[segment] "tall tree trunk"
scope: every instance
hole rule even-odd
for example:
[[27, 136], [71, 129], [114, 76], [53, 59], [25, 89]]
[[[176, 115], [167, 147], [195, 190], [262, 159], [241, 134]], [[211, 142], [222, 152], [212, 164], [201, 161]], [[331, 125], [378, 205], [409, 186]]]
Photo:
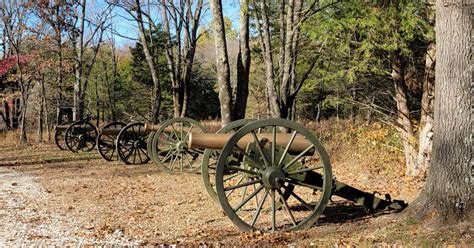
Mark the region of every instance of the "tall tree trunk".
[[392, 79], [394, 83], [395, 89], [395, 99], [397, 106], [397, 111], [399, 128], [404, 149], [406, 168], [406, 174], [411, 176], [415, 175], [419, 172], [417, 167], [415, 158], [416, 156], [416, 152], [414, 144], [415, 139], [413, 131], [412, 123], [410, 119], [410, 113], [409, 109], [408, 104], [407, 88], [405, 80], [405, 63], [399, 51], [395, 51], [392, 55]]
[[5, 113], [4, 117], [7, 128], [7, 129], [11, 129], [12, 125], [11, 127], [11, 117], [10, 110], [9, 106], [8, 101], [4, 101], [3, 104]]
[[[257, 30], [259, 31], [260, 41], [261, 45], [263, 48], [263, 53], [265, 68], [266, 87], [268, 96], [267, 101], [270, 112], [270, 116], [274, 118], [278, 118], [281, 116], [277, 93], [275, 87], [275, 79], [273, 63], [273, 59], [271, 42], [270, 27], [267, 10], [267, 5], [265, 0], [260, 2], [261, 5], [259, 11], [255, 10]], [[262, 24], [260, 26], [260, 20], [262, 20]], [[260, 15], [261, 13], [261, 19], [259, 15]]]
[[49, 141], [51, 140], [51, 136], [49, 119], [48, 115], [49, 115], [48, 107], [46, 101], [46, 93], [44, 79], [44, 75], [43, 75], [40, 82], [41, 82], [41, 96], [42, 94], [41, 102], [42, 108], [44, 111], [44, 117], [43, 115], [44, 120], [44, 124], [46, 128], [47, 136], [47, 140]]
[[136, 3], [137, 22], [139, 29], [139, 34], [140, 40], [142, 44], [144, 52], [150, 71], [152, 78], [153, 83], [152, 104], [152, 122], [156, 125], [159, 121], [159, 114], [161, 102], [161, 85], [159, 81], [158, 74], [154, 60], [151, 54], [149, 46], [145, 36], [145, 32], [143, 20], [142, 13], [139, 0], [135, 0], [135, 5]]
[[84, 96], [82, 92], [83, 90], [82, 82], [84, 65], [83, 63], [84, 47], [84, 30], [85, 26], [86, 6], [87, 2], [86, 0], [82, 0], [81, 4], [82, 8], [82, 14], [81, 12], [80, 22], [79, 33], [74, 45], [77, 52], [76, 56], [75, 71], [74, 96], [73, 103], [74, 107], [73, 108], [73, 121], [79, 120], [84, 118]]
[[245, 118], [245, 114], [247, 105], [247, 101], [249, 92], [249, 88], [248, 86], [249, 82], [250, 68], [251, 58], [249, 42], [249, 7], [248, 0], [240, 0], [240, 27], [239, 48], [239, 52], [237, 58], [237, 82], [236, 97], [233, 106], [233, 119], [236, 120]]
[[211, 12], [213, 17], [212, 22], [213, 30], [215, 35], [216, 57], [217, 73], [218, 77], [219, 93], [219, 98], [221, 109], [221, 122], [222, 126], [226, 125], [232, 121], [231, 117], [232, 103], [232, 94], [230, 82], [230, 69], [228, 59], [224, 25], [223, 17], [222, 12], [222, 5], [221, 0], [210, 0]]
[[56, 125], [60, 125], [61, 123], [60, 117], [59, 113], [60, 113], [59, 109], [63, 103], [62, 99], [63, 81], [63, 60], [62, 45], [62, 41], [61, 34], [60, 32], [57, 36], [57, 40], [58, 58], [57, 79], [57, 85], [56, 100], [57, 108], [56, 121]]
[[[428, 44], [425, 59], [425, 72], [423, 86], [423, 90], [421, 106], [420, 131], [419, 132], [419, 147], [417, 159], [417, 162], [422, 172], [426, 171], [430, 162], [432, 150], [433, 122], [433, 113], [435, 77], [435, 61], [436, 45], [434, 41], [432, 41]], [[427, 8], [428, 15], [427, 17], [430, 23], [434, 25], [435, 23], [434, 4], [434, 0], [429, 0]]]
[[95, 90], [96, 106], [96, 127], [99, 128], [100, 118], [100, 108], [99, 99], [98, 82], [97, 76], [96, 74], [95, 85]]
[[473, 70], [472, 66], [474, 62], [473, 56], [474, 44], [472, 33], [474, 20], [472, 4], [465, 0], [438, 0], [436, 4], [437, 17], [436, 24], [436, 41], [437, 45], [436, 54], [436, 85], [435, 94], [433, 152], [430, 166], [428, 172], [426, 186], [416, 201], [407, 211], [418, 218], [425, 218], [430, 221], [430, 226], [452, 224], [461, 222], [472, 223], [474, 214], [474, 192], [473, 159], [474, 149], [472, 137], [473, 123], [472, 114], [472, 107], [473, 101], [472, 94]]
[[295, 54], [292, 49], [294, 33], [296, 30], [294, 26], [294, 0], [289, 0], [287, 7], [286, 20], [286, 25], [279, 24], [286, 27], [284, 42], [283, 56], [284, 58], [281, 70], [283, 71], [281, 78], [280, 87], [280, 99], [281, 118], [289, 118], [289, 109], [291, 108], [292, 102], [290, 102], [291, 77], [292, 67], [296, 58]]
[[164, 23], [164, 31], [167, 35], [166, 40], [167, 46], [165, 55], [167, 60], [167, 65], [171, 82], [172, 88], [173, 110], [173, 117], [176, 118], [180, 117], [181, 107], [180, 109], [179, 93], [180, 89], [179, 84], [179, 79], [177, 78], [175, 65], [174, 50], [170, 28], [169, 20], [167, 12], [166, 2], [165, 0], [161, 0], [161, 7], [162, 15]]
[[[43, 124], [44, 108], [43, 101], [45, 96], [42, 93], [42, 91], [40, 91], [39, 96], [40, 94], [40, 100], [39, 109], [37, 115], [37, 139], [36, 137], [37, 142], [42, 142], [43, 138], [43, 128], [44, 122]], [[38, 80], [38, 86], [40, 90], [42, 89], [42, 84], [41, 80]]]

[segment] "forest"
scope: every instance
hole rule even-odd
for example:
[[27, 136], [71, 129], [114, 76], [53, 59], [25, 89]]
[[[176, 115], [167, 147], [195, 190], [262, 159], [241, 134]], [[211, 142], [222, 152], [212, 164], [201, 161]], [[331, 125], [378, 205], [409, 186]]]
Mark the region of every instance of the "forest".
[[[8, 171], [30, 164], [41, 167], [55, 156], [66, 157], [59, 164], [74, 165], [74, 159], [92, 161], [99, 158], [81, 153], [57, 155], [51, 151], [58, 131], [76, 121], [86, 120], [99, 130], [107, 123], [144, 123], [144, 129], [160, 133], [168, 120], [187, 118], [194, 120], [179, 147], [189, 145], [188, 136], [198, 139], [192, 130], [201, 125], [213, 131], [242, 119], [253, 120], [287, 120], [313, 131], [326, 148], [338, 179], [369, 190], [363, 179], [339, 175], [357, 170], [375, 172], [378, 181], [388, 180], [399, 184], [390, 192], [400, 199], [408, 198], [408, 207], [393, 218], [418, 225], [420, 229], [455, 227], [462, 231], [446, 238], [447, 243], [473, 244], [473, 201], [474, 164], [472, 158], [472, 107], [474, 4], [468, 0], [385, 0], [377, 1], [355, 0], [101, 0], [4, 0], [0, 5], [0, 168], [5, 164]], [[315, 233], [297, 233], [293, 236], [269, 236], [257, 232], [256, 236], [237, 236], [241, 244], [284, 244], [311, 245], [314, 240], [297, 244], [297, 237], [313, 237]], [[262, 186], [269, 187], [265, 194], [243, 192], [241, 206], [245, 197], [263, 199], [254, 217], [255, 223], [267, 196], [273, 198], [272, 212], [275, 217], [275, 194], [284, 199], [286, 193], [267, 185], [264, 176]], [[184, 159], [173, 154], [158, 158], [163, 148], [142, 138], [141, 143], [151, 161], [171, 159], [171, 167], [175, 163], [174, 156]], [[47, 158], [33, 158], [29, 161], [12, 154], [15, 146], [27, 155], [31, 149], [47, 149]], [[306, 221], [296, 222], [287, 203], [279, 198], [276, 202], [283, 213], [288, 213], [295, 227]], [[367, 245], [361, 238], [356, 241], [325, 240], [320, 244]], [[154, 241], [160, 244], [181, 242], [177, 233]], [[185, 245], [212, 242], [220, 238], [207, 237], [181, 243]], [[412, 243], [406, 240], [400, 244], [439, 245], [444, 242], [431, 234], [432, 243]], [[298, 128], [291, 128], [295, 132], [283, 153], [289, 152]], [[119, 141], [112, 140], [111, 145], [121, 157]], [[286, 176], [313, 169], [306, 167], [286, 174]], [[116, 241], [122, 245], [147, 245]], [[194, 162], [196, 155], [188, 151], [187, 155]], [[377, 190], [385, 193], [384, 186], [377, 184]], [[35, 169], [32, 173], [38, 177], [43, 174]], [[148, 173], [153, 167], [139, 167]], [[281, 164], [286, 154], [277, 156]], [[215, 184], [220, 184], [217, 168]], [[256, 173], [241, 168], [240, 173]], [[248, 154], [238, 150], [253, 163]], [[17, 173], [29, 173], [25, 168]], [[60, 245], [74, 243], [44, 243]], [[399, 189], [411, 185], [415, 188]], [[275, 231], [275, 218], [271, 230]]]

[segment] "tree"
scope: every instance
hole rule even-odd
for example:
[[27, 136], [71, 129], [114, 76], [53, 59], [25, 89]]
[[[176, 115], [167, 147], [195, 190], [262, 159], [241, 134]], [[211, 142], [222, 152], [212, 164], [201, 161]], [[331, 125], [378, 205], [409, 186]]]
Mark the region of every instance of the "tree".
[[426, 186], [418, 198], [408, 211], [417, 218], [424, 218], [436, 224], [450, 224], [462, 222], [472, 223], [474, 214], [473, 159], [474, 154], [472, 136], [473, 125], [472, 110], [473, 55], [474, 43], [472, 35], [473, 25], [473, 19], [472, 14], [474, 6], [469, 1], [461, 0], [438, 0], [436, 4], [436, 41], [437, 45], [436, 54], [436, 79], [435, 99], [433, 152], [427, 178]]
[[249, 41], [250, 37], [249, 26], [249, 7], [248, 0], [240, 0], [240, 19], [239, 48], [239, 52], [237, 58], [237, 82], [236, 89], [235, 100], [233, 104], [232, 119], [236, 120], [245, 118], [245, 114], [247, 105], [247, 101], [249, 92], [249, 83], [250, 69], [251, 57]]
[[249, 12], [249, 6], [248, 1], [240, 1], [240, 36], [238, 42], [238, 51], [235, 62], [236, 70], [234, 71], [236, 75], [235, 81], [232, 80], [231, 67], [229, 53], [232, 54], [232, 49], [228, 49], [232, 47], [232, 41], [235, 41], [236, 33], [232, 28], [232, 24], [230, 19], [222, 15], [222, 5], [221, 1], [211, 1], [211, 10], [213, 17], [211, 28], [204, 38], [204, 40], [214, 40], [215, 47], [216, 73], [218, 75], [219, 97], [221, 108], [221, 116], [223, 125], [231, 121], [244, 118], [247, 106], [247, 102], [249, 91], [249, 83], [251, 56], [250, 51]]
[[[345, 2], [312, 18], [305, 28], [315, 42], [325, 42], [327, 50], [322, 53], [320, 57], [321, 64], [314, 74], [325, 88], [332, 88], [336, 90], [337, 114], [340, 110], [340, 106], [346, 109], [348, 104], [362, 106], [368, 113], [375, 112], [384, 122], [388, 122], [395, 126], [400, 132], [400, 140], [404, 151], [407, 175], [419, 175], [424, 168], [418, 160], [425, 160], [429, 154], [430, 120], [430, 102], [432, 98], [431, 89], [431, 77], [433, 63], [424, 63], [431, 57], [426, 53], [428, 44], [432, 42], [432, 28], [428, 19], [427, 8], [424, 3], [399, 1], [366, 4], [364, 1], [355, 0]], [[421, 127], [419, 143], [419, 151], [417, 152], [416, 120], [420, 120]], [[418, 154], [422, 154], [421, 159], [417, 158]], [[353, 97], [356, 89], [357, 96]], [[425, 67], [425, 71], [419, 69]]]
[[[276, 4], [270, 2], [253, 0], [253, 10], [258, 39], [262, 52], [263, 61], [265, 65], [265, 78], [267, 93], [267, 98], [269, 113], [271, 117], [291, 118], [296, 97], [315, 67], [318, 60], [318, 54], [314, 55], [305, 61], [298, 57], [302, 52], [301, 43], [304, 38], [300, 36], [301, 26], [312, 16], [340, 2], [339, 0], [332, 1], [326, 4], [320, 4], [320, 1], [312, 1], [308, 3], [302, 0], [296, 0], [282, 1]], [[306, 62], [307, 64], [303, 70], [298, 71], [297, 68], [301, 68], [301, 62]], [[276, 8], [278, 8], [279, 20], [278, 22], [271, 20], [276, 19]], [[316, 44], [320, 47], [324, 44]]]
[[[56, 111], [56, 124], [59, 125], [60, 119], [60, 108], [65, 104], [65, 100], [63, 96], [65, 86], [64, 78], [65, 80], [65, 63], [64, 52], [65, 42], [63, 37], [64, 33], [70, 31], [74, 24], [72, 23], [74, 14], [73, 9], [75, 2], [70, 0], [64, 0], [60, 1], [34, 1], [33, 6], [38, 17], [45, 23], [50, 26], [52, 34], [46, 33], [45, 36], [49, 39], [42, 39], [46, 44], [50, 39], [54, 44], [53, 52], [56, 56], [56, 79], [51, 82], [56, 89], [54, 98], [55, 98], [57, 110]], [[52, 39], [48, 38], [52, 37]]]
[[[431, 39], [428, 43], [425, 58], [425, 68], [423, 84], [422, 88], [423, 92], [421, 103], [421, 112], [419, 134], [419, 139], [418, 137], [419, 145], [417, 159], [417, 164], [421, 171], [426, 171], [428, 167], [431, 158], [432, 146], [433, 124], [433, 115], [434, 111], [433, 107], [434, 103], [435, 70], [436, 58], [435, 60], [436, 47], [433, 35], [429, 35]], [[435, 0], [428, 0], [426, 4], [426, 18], [431, 26], [434, 26], [435, 20], [435, 13], [434, 8]]]
[[[78, 120], [84, 118], [85, 98], [85, 94], [89, 81], [92, 69], [95, 63], [96, 59], [103, 37], [104, 32], [107, 28], [106, 24], [111, 10], [110, 6], [106, 8], [97, 14], [96, 18], [86, 18], [86, 13], [88, 9], [87, 0], [82, 0], [77, 2], [75, 7], [76, 11], [73, 16], [75, 25], [70, 32], [70, 36], [74, 49], [74, 58], [75, 62], [74, 71], [75, 79], [74, 86], [73, 119]], [[89, 60], [85, 56], [89, 50], [91, 54]], [[91, 30], [88, 36], [87, 29], [90, 28]], [[89, 49], [91, 44], [93, 49]]]
[[32, 86], [32, 79], [26, 72], [26, 68], [29, 58], [24, 55], [23, 44], [27, 32], [28, 14], [28, 2], [20, 0], [11, 0], [9, 1], [3, 1], [0, 8], [4, 31], [8, 40], [8, 47], [12, 50], [13, 60], [16, 66], [16, 76], [15, 80], [19, 86], [21, 95], [19, 127], [20, 127], [20, 142], [24, 143], [27, 141], [26, 128], [26, 114], [28, 105], [28, 101], [30, 94], [30, 90]]
[[[161, 15], [163, 19], [163, 24], [164, 31], [167, 35], [167, 44], [166, 55], [168, 68], [172, 85], [173, 109], [174, 117], [184, 117], [187, 113], [189, 101], [191, 93], [191, 83], [193, 72], [193, 66], [197, 43], [201, 35], [198, 32], [202, 15], [203, 1], [201, 0], [194, 1], [184, 0], [175, 1], [171, 0], [161, 0]], [[170, 30], [174, 25], [174, 31]], [[151, 18], [149, 18], [149, 22], [152, 23]]]
[[219, 89], [219, 98], [221, 109], [221, 120], [222, 126], [226, 125], [232, 121], [231, 110], [232, 112], [232, 90], [230, 80], [230, 68], [228, 58], [226, 41], [224, 25], [224, 21], [222, 13], [222, 4], [220, 0], [212, 0], [210, 1], [212, 16], [213, 16], [212, 23], [214, 34], [215, 35], [216, 57], [217, 72]]

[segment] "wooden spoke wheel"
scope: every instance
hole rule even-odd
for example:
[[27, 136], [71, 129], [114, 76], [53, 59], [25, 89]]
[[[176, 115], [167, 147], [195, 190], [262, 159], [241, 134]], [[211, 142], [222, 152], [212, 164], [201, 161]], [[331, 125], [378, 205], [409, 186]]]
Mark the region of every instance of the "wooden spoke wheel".
[[160, 128], [153, 136], [151, 149], [154, 163], [158, 165], [160, 169], [170, 174], [186, 172], [196, 173], [200, 168], [203, 151], [205, 149], [188, 149], [187, 144], [188, 138], [191, 132], [204, 133], [205, 129], [201, 124], [194, 120], [189, 118], [176, 118], [164, 122], [160, 124]]
[[146, 124], [137, 122], [135, 123], [131, 123], [125, 126], [119, 133], [115, 141], [116, 143], [116, 149], [119, 159], [126, 164], [143, 164], [147, 163], [150, 159], [147, 153], [146, 143], [148, 132], [145, 132], [144, 125]]
[[[309, 131], [300, 125], [285, 119], [264, 119], [247, 124], [236, 132], [230, 139], [221, 151], [216, 168], [216, 190], [219, 202], [225, 213], [237, 227], [245, 231], [259, 230], [264, 231], [282, 231], [302, 229], [312, 226], [324, 210], [331, 195], [332, 179], [331, 165], [327, 153], [316, 137]], [[234, 160], [237, 157], [242, 157], [242, 162]], [[282, 207], [277, 207], [279, 202]], [[289, 198], [284, 194], [290, 194]]]
[[[101, 156], [103, 158], [108, 161], [114, 161], [118, 160], [118, 155], [116, 151], [115, 141], [120, 131], [126, 124], [122, 122], [113, 122], [104, 126], [101, 131], [97, 137], [97, 148], [98, 152]], [[115, 133], [110, 131], [117, 131]]]
[[[55, 131], [55, 133], [54, 137], [55, 143], [59, 149], [63, 150], [67, 150], [68, 148], [66, 145], [65, 141], [65, 137], [66, 129], [57, 127]], [[62, 123], [62, 124], [58, 126], [62, 126], [70, 124], [68, 123]]]
[[[207, 191], [210, 197], [217, 203], [219, 203], [218, 200], [215, 188], [215, 173], [217, 161], [218, 157], [219, 157], [220, 151], [210, 149], [206, 149], [204, 152], [201, 165], [201, 173], [204, 184]], [[233, 133], [243, 126], [251, 122], [253, 120], [246, 119], [236, 120], [236, 121], [232, 122], [218, 130], [217, 133]]]
[[68, 149], [73, 152], [85, 151], [85, 152], [93, 150], [96, 144], [96, 140], [98, 133], [96, 127], [89, 122], [81, 120], [72, 123], [66, 130], [65, 135], [65, 143]]

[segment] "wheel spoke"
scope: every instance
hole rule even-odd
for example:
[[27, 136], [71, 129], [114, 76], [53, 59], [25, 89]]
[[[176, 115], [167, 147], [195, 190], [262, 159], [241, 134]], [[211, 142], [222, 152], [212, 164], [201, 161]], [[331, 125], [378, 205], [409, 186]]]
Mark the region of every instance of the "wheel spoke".
[[288, 152], [288, 151], [292, 144], [296, 136], [297, 132], [293, 130], [292, 135], [287, 145], [284, 150], [282, 155], [278, 163], [278, 167], [280, 167], [284, 160]]
[[143, 163], [143, 160], [141, 156], [141, 148], [137, 148], [139, 149], [136, 149], [140, 160], [140, 163]]
[[256, 142], [257, 150], [259, 151], [260, 155], [262, 158], [266, 167], [269, 167], [269, 164], [267, 159], [264, 153], [257, 136], [253, 130], [252, 129], [251, 133], [253, 137], [255, 144]]
[[281, 202], [283, 203], [284, 207], [288, 213], [289, 216], [292, 222], [293, 226], [296, 226], [297, 224], [293, 215], [285, 199], [285, 198], [280, 189], [277, 189], [277, 191], [280, 197]]
[[300, 197], [295, 193], [292, 191], [289, 193], [296, 199], [305, 207], [310, 211], [312, 211], [315, 209], [312, 207], [307, 203]]
[[170, 157], [174, 155], [175, 151], [175, 150], [170, 149], [163, 159], [161, 159], [162, 162], [166, 162]]
[[312, 144], [309, 146], [299, 154], [293, 158], [290, 162], [283, 167], [283, 171], [284, 170], [288, 168], [292, 165], [298, 160], [302, 157], [310, 150], [313, 148], [314, 148], [314, 144]]
[[322, 189], [322, 188], [317, 186], [306, 183], [293, 178], [286, 178], [286, 181], [292, 184], [293, 184], [309, 188], [316, 190], [317, 190], [321, 191]]
[[227, 181], [240, 175], [241, 174], [235, 173], [237, 174], [234, 174], [225, 179], [223, 179], [224, 184], [226, 181]]
[[263, 169], [263, 166], [257, 161], [246, 152], [242, 149], [236, 144], [234, 147], [235, 148], [247, 158], [251, 163], [251, 164], [260, 169]]
[[272, 221], [272, 231], [275, 231], [276, 225], [276, 215], [275, 198], [275, 191], [273, 188], [271, 191], [271, 199]]
[[257, 200], [257, 202], [258, 206], [255, 212], [253, 219], [251, 223], [251, 225], [253, 228], [255, 224], [261, 211], [263, 205], [269, 193], [269, 190], [267, 189], [265, 189], [265, 192], [263, 197], [259, 204]]
[[183, 140], [185, 141], [188, 139], [190, 132], [191, 134], [192, 129], [194, 126], [194, 125], [192, 122], [191, 125], [185, 136]]
[[228, 170], [234, 170], [247, 173], [248, 174], [250, 174], [260, 176], [261, 174], [262, 173], [250, 170], [245, 169], [240, 167], [234, 166], [226, 166], [225, 169]]
[[[236, 185], [237, 183], [237, 185], [241, 183], [245, 177], [245, 175], [241, 175], [241, 178], [237, 181]], [[229, 197], [235, 190], [236, 189], [231, 189], [226, 195], [226, 197]]]
[[277, 141], [276, 140], [276, 126], [273, 126], [272, 129], [272, 137], [273, 141], [272, 139], [271, 150], [271, 166], [276, 166], [275, 161], [275, 145]]
[[262, 179], [256, 179], [258, 180], [254, 180], [244, 183], [232, 186], [231, 186], [224, 188], [224, 191], [227, 191], [243, 187], [250, 185], [257, 184], [257, 183], [261, 183], [262, 181]]
[[325, 167], [321, 166], [317, 166], [313, 167], [308, 167], [301, 169], [293, 171], [288, 172], [288, 175], [291, 175], [298, 174], [314, 170], [322, 169]]
[[236, 212], [243, 206], [252, 198], [260, 192], [264, 187], [264, 186], [262, 183], [257, 189], [256, 191], [252, 192], [252, 194], [251, 194], [246, 198], [234, 209], [233, 208], [234, 212]]

